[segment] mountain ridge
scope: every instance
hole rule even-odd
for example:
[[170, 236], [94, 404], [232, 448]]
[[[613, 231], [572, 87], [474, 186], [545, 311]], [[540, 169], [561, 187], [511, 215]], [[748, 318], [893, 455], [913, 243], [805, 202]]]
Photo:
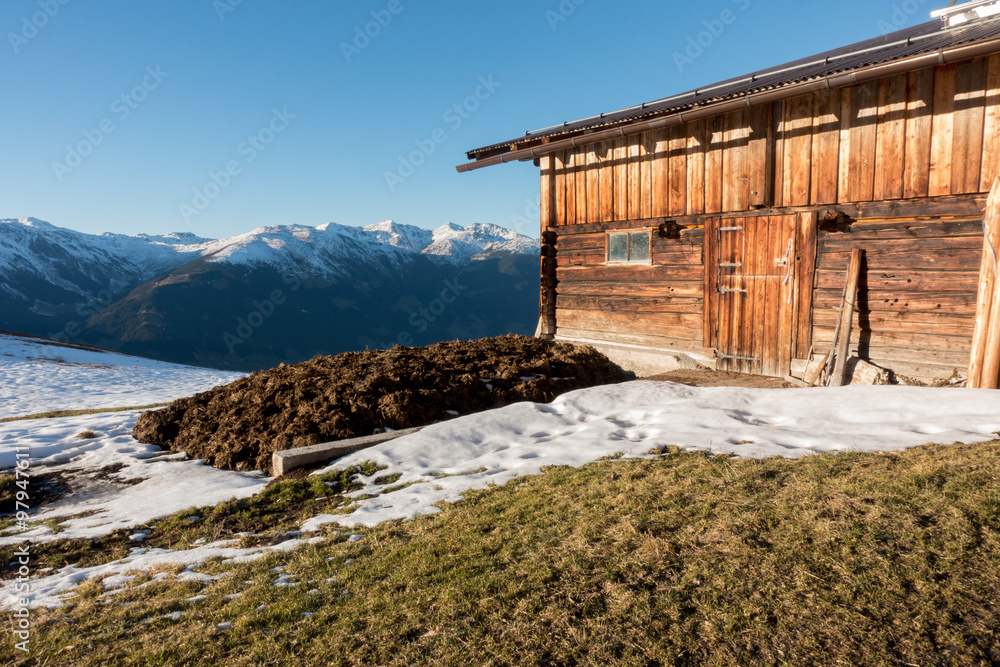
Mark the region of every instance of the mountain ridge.
[[[0, 219], [0, 328], [92, 344], [172, 362], [245, 370], [321, 354], [397, 344], [427, 344], [447, 339], [532, 332], [537, 319], [537, 273], [538, 241], [498, 226], [485, 224], [461, 226], [450, 223], [429, 230], [388, 220], [358, 228], [329, 222], [315, 227], [300, 225], [269, 225], [226, 239], [206, 239], [185, 231], [160, 235], [84, 234], [32, 218]], [[266, 312], [273, 292], [297, 304], [278, 309], [275, 318], [255, 315], [260, 303]], [[448, 284], [471, 287], [446, 296], [447, 312], [440, 312], [439, 296]], [[251, 331], [243, 324], [250, 318], [262, 323]], [[234, 345], [234, 334], [251, 332]]]

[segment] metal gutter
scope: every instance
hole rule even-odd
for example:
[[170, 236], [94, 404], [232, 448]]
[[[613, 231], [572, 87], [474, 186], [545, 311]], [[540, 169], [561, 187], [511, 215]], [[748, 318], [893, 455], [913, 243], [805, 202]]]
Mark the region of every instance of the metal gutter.
[[786, 86], [773, 90], [750, 94], [736, 99], [719, 102], [649, 120], [576, 136], [475, 161], [457, 166], [457, 172], [462, 173], [509, 162], [530, 160], [553, 153], [599, 142], [662, 129], [709, 117], [819, 91], [846, 87], [900, 73], [967, 60], [1000, 52], [1000, 37], [980, 42], [953, 47], [845, 73], [830, 75], [817, 80]]

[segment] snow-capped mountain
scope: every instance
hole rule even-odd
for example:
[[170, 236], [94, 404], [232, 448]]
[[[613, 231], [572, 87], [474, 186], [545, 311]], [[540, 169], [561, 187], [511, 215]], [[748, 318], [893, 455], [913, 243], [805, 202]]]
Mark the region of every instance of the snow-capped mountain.
[[[316, 227], [285, 225], [261, 227], [246, 234], [219, 240], [202, 238], [186, 232], [158, 236], [111, 234], [90, 235], [58, 227], [34, 218], [0, 220], [0, 281], [1, 286], [11, 269], [33, 270], [57, 282], [60, 271], [75, 265], [113, 264], [121, 275], [144, 275], [148, 278], [200, 257], [216, 262], [239, 264], [268, 264], [277, 268], [299, 263], [307, 256], [318, 271], [336, 271], [337, 265], [346, 258], [397, 258], [414, 253], [454, 262], [485, 259], [499, 253], [537, 253], [538, 241], [495, 225], [477, 224], [464, 227], [449, 223], [433, 231], [389, 220], [362, 228], [329, 223]], [[66, 252], [52, 252], [56, 244]]]
[[[329, 223], [317, 227], [282, 225], [262, 227], [237, 237], [215, 240], [184, 233], [161, 235], [84, 234], [31, 218], [0, 220], [0, 328], [100, 345], [171, 361], [245, 369], [306, 355], [401, 343], [425, 344], [436, 340], [507, 332], [532, 333], [535, 324], [538, 241], [494, 225], [444, 225], [432, 231], [388, 220], [361, 228]], [[302, 307], [281, 313], [234, 344], [230, 335], [275, 291], [294, 292]], [[446, 294], [447, 312], [419, 312], [441, 295], [446, 280], [460, 275], [475, 286], [476, 298], [457, 304]], [[275, 326], [279, 320], [296, 320], [298, 329]], [[292, 344], [312, 336], [317, 339], [305, 347]], [[319, 322], [333, 330], [313, 331]], [[264, 354], [252, 364], [243, 363], [256, 354]], [[271, 340], [261, 332], [274, 328]]]

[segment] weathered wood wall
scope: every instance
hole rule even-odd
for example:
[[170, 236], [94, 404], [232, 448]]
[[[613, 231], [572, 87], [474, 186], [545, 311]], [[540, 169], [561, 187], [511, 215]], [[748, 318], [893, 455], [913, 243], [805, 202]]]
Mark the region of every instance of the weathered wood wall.
[[976, 218], [908, 219], [863, 219], [853, 223], [848, 233], [820, 233], [818, 240], [813, 339], [816, 351], [823, 352], [832, 344], [851, 248], [865, 248], [867, 264], [863, 267], [851, 344], [852, 353], [897, 372], [925, 379], [948, 377], [953, 370], [967, 368], [975, 319], [976, 298], [982, 252], [982, 219]]
[[1000, 53], [987, 58], [902, 74], [847, 88], [808, 95], [657, 131], [560, 152], [542, 160], [543, 227], [744, 211], [757, 207], [786, 207], [902, 199], [987, 192], [1000, 168]]
[[[651, 265], [605, 265], [605, 233], [609, 226], [597, 224], [561, 229], [556, 244], [558, 286], [556, 300], [557, 333], [560, 337], [636, 345], [662, 349], [676, 347], [691, 350], [702, 347], [704, 288], [702, 251], [703, 229], [689, 229], [682, 232], [680, 239], [667, 239], [653, 233]], [[643, 223], [615, 224], [614, 229], [643, 228]]]
[[[791, 99], [660, 131], [599, 143], [541, 158], [542, 228], [551, 232], [553, 260], [543, 266], [543, 282], [548, 285], [550, 322], [560, 338], [712, 353], [714, 324], [706, 315], [705, 297], [713, 290], [704, 268], [714, 250], [703, 230], [728, 217], [839, 210], [855, 220], [847, 232], [820, 231], [816, 237], [813, 307], [800, 311], [794, 354], [803, 358], [810, 347], [821, 353], [831, 344], [851, 248], [863, 247], [867, 254], [853, 331], [852, 354], [926, 381], [967, 366], [975, 315], [975, 298], [982, 250], [981, 199], [1000, 171], [1000, 53], [985, 59], [917, 71], [846, 88]], [[678, 240], [654, 235], [651, 266], [606, 264], [605, 232], [654, 226], [667, 217], [686, 227]]]

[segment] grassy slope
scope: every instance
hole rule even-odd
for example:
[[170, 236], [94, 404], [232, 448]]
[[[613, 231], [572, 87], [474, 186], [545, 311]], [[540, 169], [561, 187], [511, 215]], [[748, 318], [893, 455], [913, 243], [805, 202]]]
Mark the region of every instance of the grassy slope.
[[[103, 599], [99, 583], [84, 585], [73, 607], [35, 615], [33, 657], [18, 664], [129, 665], [188, 664], [266, 665], [293, 664], [485, 665], [652, 664], [856, 664], [998, 664], [1000, 657], [1000, 442], [968, 446], [930, 446], [898, 454], [851, 454], [754, 461], [675, 452], [647, 461], [604, 461], [578, 469], [560, 468], [467, 497], [436, 516], [375, 527], [354, 545], [338, 534], [327, 542], [249, 564], [214, 568], [231, 573], [206, 589], [207, 600], [188, 605], [183, 600], [202, 591], [200, 583], [156, 583]], [[301, 586], [273, 587], [277, 564]], [[183, 610], [180, 621], [161, 616]]]

